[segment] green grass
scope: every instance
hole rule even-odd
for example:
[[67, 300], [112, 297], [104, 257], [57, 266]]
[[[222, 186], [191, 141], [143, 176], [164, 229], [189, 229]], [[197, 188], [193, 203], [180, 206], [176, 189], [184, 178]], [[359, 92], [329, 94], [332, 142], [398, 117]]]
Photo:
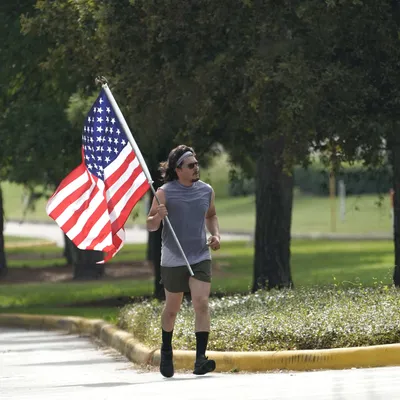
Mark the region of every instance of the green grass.
[[390, 241], [362, 241], [358, 242], [308, 241], [294, 241], [292, 248], [292, 273], [294, 282], [299, 286], [309, 286], [330, 284], [336, 282], [349, 285], [362, 284], [368, 286], [374, 285], [377, 281], [387, 284], [391, 284], [394, 265], [393, 243]]
[[[4, 201], [4, 210], [6, 219], [21, 220], [23, 215], [23, 195], [24, 191], [22, 186], [15, 184], [7, 182], [1, 182], [1, 186], [3, 191]], [[45, 211], [45, 206], [47, 201], [44, 197], [35, 202], [34, 209], [29, 210], [25, 218], [32, 221], [38, 221], [49, 222], [53, 221], [47, 215]]]
[[[52, 254], [56, 254], [56, 257], [61, 257], [63, 250], [54, 244], [46, 245], [30, 246], [28, 242], [26, 246], [15, 247], [11, 247], [6, 249], [6, 254], [13, 257], [17, 258], [20, 256], [25, 259], [30, 260], [38, 258], [42, 258], [47, 257]], [[7, 244], [7, 238], [6, 241]]]
[[[32, 268], [39, 268], [59, 266], [64, 266], [66, 262], [62, 254], [64, 250], [54, 245], [46, 245], [48, 246], [22, 247], [12, 247], [6, 249], [8, 268], [19, 268], [23, 267]], [[144, 260], [146, 253], [146, 244], [140, 244], [130, 245], [128, 244], [119, 252], [117, 257], [109, 261], [108, 264], [113, 265], [111, 264], [124, 262], [128, 263], [135, 260]]]
[[[341, 233], [357, 233], [361, 234], [376, 233], [390, 233], [392, 229], [389, 202], [389, 198], [384, 198], [380, 203], [378, 195], [364, 195], [362, 196], [349, 196], [346, 201], [346, 210], [344, 222], [340, 217], [339, 201], [336, 202], [336, 228], [334, 232]], [[330, 204], [329, 198], [302, 195], [297, 193], [294, 198], [292, 221], [292, 233], [314, 233], [319, 232], [324, 233], [333, 232], [331, 223]], [[254, 232], [255, 222], [255, 200], [253, 195], [248, 197], [227, 198], [216, 201], [218, 217], [222, 231]]]
[[12, 247], [8, 248], [7, 245], [9, 242], [6, 237], [5, 245], [6, 243], [6, 248], [7, 264], [9, 268], [40, 268], [58, 266], [64, 266], [66, 262], [62, 255], [63, 250], [55, 245], [41, 246], [36, 246], [32, 247], [27, 244], [27, 247]]
[[114, 307], [113, 308], [109, 307], [40, 307], [20, 307], [0, 308], [0, 313], [15, 314], [21, 313], [22, 314], [51, 315], [76, 316], [85, 318], [96, 319], [102, 319], [111, 323], [116, 323], [120, 312], [120, 308]]
[[82, 282], [60, 283], [40, 283], [20, 284], [0, 285], [0, 310], [4, 307], [9, 307], [54, 306], [80, 303], [84, 303], [95, 300], [119, 297], [139, 297], [148, 295], [152, 293], [153, 280], [132, 281], [128, 280], [119, 280], [117, 281], [98, 281]]
[[26, 242], [33, 241], [33, 239], [28, 237], [22, 237], [10, 236], [6, 236], [4, 237], [5, 243], [9, 243], [14, 242], [14, 243], [19, 242]]
[[[344, 281], [359, 282], [368, 285], [373, 283], [374, 279], [380, 279], [386, 283], [390, 282], [394, 264], [393, 243], [389, 241], [323, 241], [293, 240], [291, 248], [291, 263], [293, 279], [296, 285], [305, 286], [320, 285], [332, 283], [334, 278]], [[224, 242], [220, 251], [212, 253], [215, 263], [215, 269], [214, 286], [219, 287], [226, 291], [228, 286], [235, 287], [242, 291], [249, 286], [252, 278], [254, 249], [252, 242]], [[55, 246], [39, 246], [8, 249], [7, 254], [10, 268], [18, 268], [22, 266], [30, 268], [37, 268], [52, 265], [65, 265], [65, 260], [62, 256], [62, 249]], [[124, 246], [117, 256], [109, 262], [110, 266], [115, 263], [139, 261], [145, 259], [146, 248], [144, 244], [129, 244]], [[217, 275], [222, 272], [229, 275], [229, 280]], [[243, 284], [244, 277], [247, 283]], [[234, 282], [237, 277], [238, 282]]]
[[[388, 241], [375, 242], [371, 241], [350, 242], [328, 241], [308, 241], [294, 240], [292, 244], [292, 270], [293, 280], [296, 287], [324, 286], [339, 283], [350, 287], [361, 283], [371, 287], [377, 283], [390, 284], [394, 265], [393, 244]], [[71, 304], [112, 297], [127, 296], [133, 297], [151, 295], [153, 287], [152, 280], [140, 281], [122, 280], [120, 281], [102, 281], [58, 283], [12, 284], [0, 286], [0, 307], [23, 306], [51, 306], [63, 304]], [[226, 242], [219, 252], [213, 253], [215, 263], [213, 283], [213, 291], [223, 293], [247, 293], [251, 287], [253, 270], [253, 246], [246, 242]], [[44, 259], [36, 259], [30, 260], [27, 256], [28, 249], [22, 249], [21, 260], [17, 259], [20, 249], [12, 249], [13, 257], [9, 264], [12, 269], [22, 265], [34, 268], [48, 265], [49, 260], [44, 257], [50, 256], [51, 262], [61, 265], [65, 264], [60, 249], [48, 247], [30, 249], [36, 257], [41, 255]], [[112, 262], [144, 260], [144, 245], [126, 245]], [[54, 259], [51, 252], [58, 251], [59, 257]]]
[[[330, 285], [336, 282], [351, 286], [361, 283], [367, 286], [371, 286], [378, 282], [385, 284], [391, 284], [394, 265], [393, 243], [389, 241], [361, 241], [353, 242], [331, 241], [315, 241], [293, 240], [291, 248], [291, 268], [293, 281], [296, 287], [305, 287]], [[247, 243], [236, 243], [224, 243], [220, 253], [213, 253], [218, 268], [229, 275], [229, 280], [224, 277], [215, 276], [213, 280], [213, 289], [225, 292], [244, 292], [252, 286], [253, 261], [254, 248]]]
[[[296, 287], [295, 291], [315, 293], [320, 289], [323, 293], [336, 285], [346, 290], [362, 286], [374, 288], [391, 285], [394, 260], [392, 242], [388, 241], [375, 242], [371, 241], [350, 242], [328, 241], [309, 241], [293, 240], [292, 245], [292, 275]], [[73, 315], [91, 318], [100, 318], [116, 324], [120, 314], [119, 307], [102, 307], [76, 306], [95, 300], [120, 297], [128, 297], [137, 298], [151, 296], [153, 288], [153, 279], [137, 281], [129, 280], [56, 283], [12, 284], [0, 284], [0, 312], [15, 313]], [[213, 253], [215, 264], [212, 292], [248, 294], [252, 283], [253, 265], [253, 245], [248, 242], [226, 242], [219, 252]], [[47, 257], [57, 254], [56, 260], [62, 265], [64, 261], [61, 255], [61, 250], [56, 247], [44, 246], [45, 247], [11, 249], [7, 253], [12, 256], [11, 267], [16, 268], [22, 264], [30, 267], [47, 266]], [[112, 262], [127, 262], [145, 259], [145, 245], [126, 245]], [[293, 343], [305, 345], [310, 343], [314, 331], [309, 329], [306, 336], [297, 337], [295, 342], [271, 341], [272, 345], [287, 346], [287, 343]], [[368, 342], [376, 339], [366, 338], [362, 332], [354, 336]], [[327, 345], [328, 338], [321, 333], [319, 337], [320, 343]], [[192, 328], [192, 319], [180, 328], [188, 327]], [[291, 332], [296, 331], [295, 325], [290, 325]], [[29, 253], [35, 256], [36, 260], [30, 260]], [[392, 336], [388, 335], [386, 340], [392, 340]], [[236, 308], [235, 315], [241, 315]], [[160, 340], [157, 334], [153, 340]], [[227, 327], [222, 325], [221, 332]], [[301, 310], [307, 310], [306, 304]], [[178, 321], [179, 326], [184, 315]], [[259, 345], [258, 338], [255, 343]]]
[[[390, 204], [388, 196], [380, 200], [379, 195], [364, 195], [362, 196], [349, 196], [346, 201], [346, 212], [344, 221], [340, 221], [339, 204], [339, 200], [336, 201], [336, 232], [341, 233], [357, 233], [392, 232], [392, 220], [390, 214]], [[292, 232], [298, 233], [307, 232], [331, 232], [330, 211], [330, 199], [323, 197], [311, 197], [298, 194], [295, 198], [293, 210], [293, 219]]]

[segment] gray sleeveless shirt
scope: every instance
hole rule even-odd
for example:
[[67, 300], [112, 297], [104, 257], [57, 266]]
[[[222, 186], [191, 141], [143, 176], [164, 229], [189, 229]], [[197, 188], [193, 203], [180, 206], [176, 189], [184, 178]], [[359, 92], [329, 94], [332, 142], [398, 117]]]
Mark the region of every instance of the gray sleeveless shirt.
[[[190, 187], [183, 185], [176, 180], [174, 181], [165, 183], [160, 189], [164, 190], [166, 201], [166, 207], [168, 211], [168, 217], [178, 239], [190, 264], [194, 264], [206, 260], [211, 260], [210, 250], [206, 243], [206, 238], [205, 215], [210, 205], [211, 201], [212, 190], [211, 186], [201, 181], [194, 182]], [[167, 224], [164, 222], [162, 233], [161, 266], [166, 267], [173, 267], [186, 265], [185, 261]]]

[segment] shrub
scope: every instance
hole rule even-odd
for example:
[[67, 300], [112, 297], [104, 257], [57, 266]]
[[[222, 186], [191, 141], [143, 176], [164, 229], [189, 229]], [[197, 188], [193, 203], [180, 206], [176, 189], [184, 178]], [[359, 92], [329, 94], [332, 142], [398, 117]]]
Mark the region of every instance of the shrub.
[[[346, 195], [375, 194], [387, 193], [392, 186], [392, 175], [389, 168], [383, 168], [374, 170], [370, 170], [358, 166], [344, 167], [336, 176], [336, 181], [343, 180], [346, 185]], [[307, 169], [297, 166], [294, 170], [294, 185], [302, 192], [308, 194], [326, 196], [329, 194], [329, 171], [325, 168], [319, 165], [312, 165]], [[254, 178], [250, 179], [238, 175], [229, 180], [229, 192], [230, 196], [246, 196], [255, 193], [255, 185]]]
[[[251, 295], [228, 297], [210, 300], [212, 323], [209, 350], [226, 351], [248, 351], [302, 349], [319, 349], [395, 343], [400, 340], [400, 293], [395, 289], [383, 285], [373, 288], [356, 287], [352, 289], [324, 288], [302, 289], [265, 292], [261, 291]], [[149, 301], [141, 304], [129, 305], [122, 309], [117, 323], [121, 328], [131, 332], [137, 339], [151, 347], [159, 347], [161, 338], [160, 325], [160, 316], [163, 305], [156, 301]], [[174, 330], [174, 348], [195, 350], [194, 315], [190, 302], [184, 302]]]

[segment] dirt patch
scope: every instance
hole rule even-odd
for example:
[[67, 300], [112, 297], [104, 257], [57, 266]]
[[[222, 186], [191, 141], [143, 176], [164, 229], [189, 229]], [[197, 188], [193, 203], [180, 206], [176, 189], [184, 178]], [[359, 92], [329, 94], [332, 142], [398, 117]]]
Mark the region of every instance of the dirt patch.
[[[75, 282], [73, 279], [73, 267], [68, 265], [63, 266], [59, 266], [39, 268], [22, 267], [16, 268], [9, 268], [7, 274], [0, 279], [0, 285], [4, 284], [33, 283], [60, 283]], [[152, 265], [146, 261], [136, 261], [127, 263], [116, 263], [105, 265], [105, 273], [100, 281], [112, 281], [125, 279], [134, 280], [140, 280], [151, 279], [154, 275]], [[221, 270], [226, 264], [214, 261], [213, 266], [213, 276], [228, 275]], [[21, 255], [17, 256], [20, 260]]]
[[[21, 268], [9, 268], [7, 275], [0, 280], [0, 284], [21, 283], [58, 282], [64, 282], [64, 283], [73, 281], [73, 267], [68, 265], [63, 266], [59, 266], [39, 268], [19, 267]], [[147, 262], [143, 261], [144, 262], [132, 262], [128, 264], [124, 263], [114, 263], [105, 266], [105, 274], [101, 279], [101, 281], [109, 281], [125, 279], [137, 280], [142, 279], [150, 279], [153, 275], [152, 267]]]

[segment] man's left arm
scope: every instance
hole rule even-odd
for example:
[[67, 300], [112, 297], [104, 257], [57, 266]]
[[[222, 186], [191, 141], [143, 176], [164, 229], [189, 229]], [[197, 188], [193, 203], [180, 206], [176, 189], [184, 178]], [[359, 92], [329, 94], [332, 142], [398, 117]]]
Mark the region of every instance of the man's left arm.
[[213, 250], [218, 250], [220, 247], [220, 236], [218, 218], [216, 214], [215, 199], [215, 194], [212, 190], [211, 202], [208, 210], [206, 214], [206, 226], [208, 230], [212, 236], [208, 240], [207, 244]]

